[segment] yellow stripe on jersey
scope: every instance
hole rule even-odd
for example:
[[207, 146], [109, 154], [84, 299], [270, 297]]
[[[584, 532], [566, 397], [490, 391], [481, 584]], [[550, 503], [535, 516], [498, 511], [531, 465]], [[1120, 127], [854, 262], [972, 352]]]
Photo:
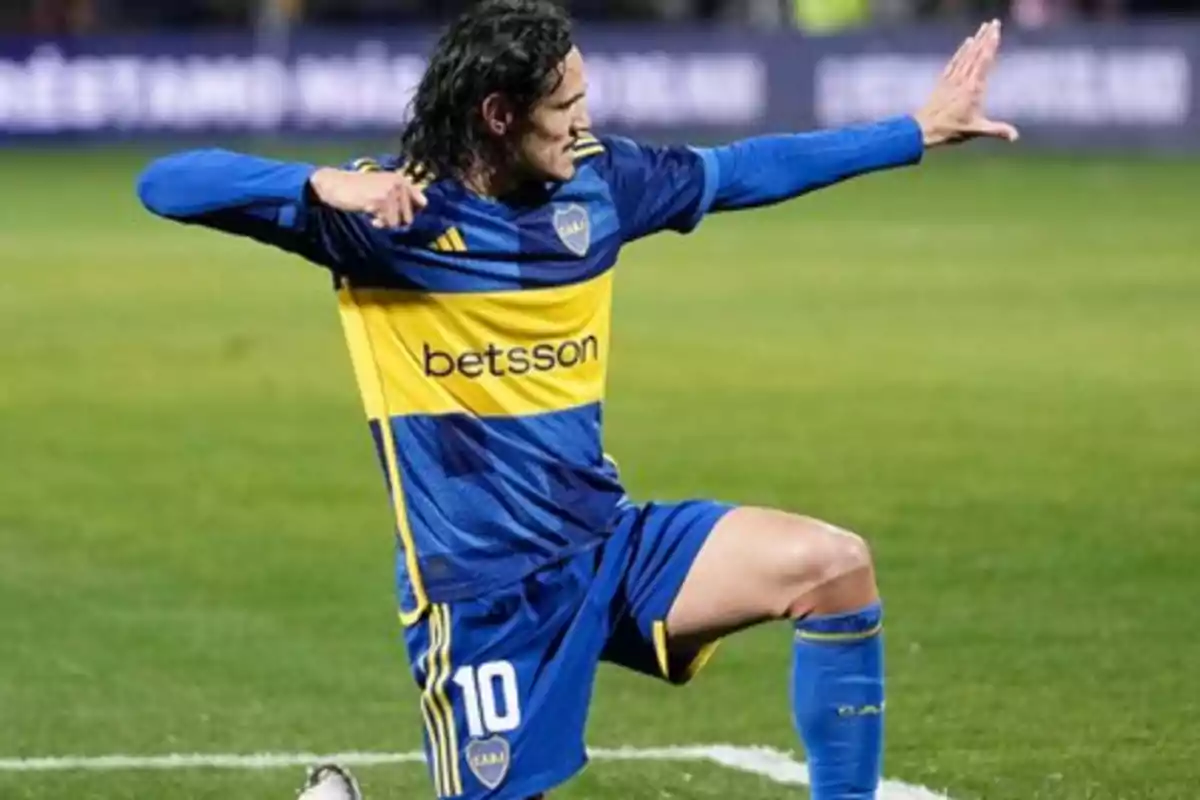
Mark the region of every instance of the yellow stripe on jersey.
[[680, 667], [677, 663], [672, 663], [665, 620], [655, 620], [652, 626], [653, 643], [657, 661], [662, 677], [672, 683], [681, 685], [689, 682], [702, 670], [718, 649], [721, 640], [717, 639], [703, 645], [692, 655], [690, 660]]
[[426, 677], [420, 701], [430, 743], [430, 769], [433, 774], [436, 792], [441, 798], [462, 795], [463, 787], [457, 752], [458, 741], [454, 711], [446, 691], [446, 685], [452, 674], [451, 646], [452, 626], [449, 605], [435, 604], [430, 607], [429, 622], [429, 647], [424, 660]]
[[468, 413], [480, 416], [521, 416], [564, 410], [602, 400], [610, 336], [612, 277], [609, 272], [587, 282], [546, 289], [479, 293], [429, 293], [405, 290], [348, 288], [339, 290], [349, 345], [369, 418], [384, 420], [394, 416]]
[[434, 699], [442, 708], [446, 747], [444, 771], [447, 777], [448, 789], [447, 796], [456, 796], [462, 794], [462, 783], [457, 752], [457, 735], [454, 710], [449, 700], [446, 690], [446, 685], [452, 674], [451, 650], [453, 629], [450, 610], [448, 604], [438, 604], [433, 607], [433, 614], [441, 618], [443, 645], [441, 649], [442, 668], [438, 680], [434, 685]]
[[659, 669], [662, 677], [669, 680], [671, 676], [670, 660], [665, 621], [656, 620], [652, 626], [652, 633], [654, 648]]
[[573, 156], [577, 159], [589, 157], [604, 152], [605, 148], [603, 144], [593, 136], [589, 135], [582, 135], [576, 142], [573, 147]]
[[436, 179], [436, 175], [431, 170], [420, 165], [406, 160], [400, 165], [400, 171], [408, 178], [413, 181], [415, 186], [420, 189], [424, 189]]
[[368, 418], [379, 422], [384, 460], [396, 524], [405, 554], [405, 561], [416, 604], [412, 610], [400, 609], [400, 619], [406, 626], [419, 620], [428, 603], [427, 597], [419, 570], [414, 540], [409, 523], [394, 434], [390, 422], [394, 400], [389, 395], [389, 384], [381, 370], [371, 332], [354, 301], [352, 290], [344, 287], [338, 291], [340, 314], [351, 357], [353, 368]]
[[338, 290], [339, 313], [351, 358], [352, 365], [358, 387], [364, 403], [367, 417], [373, 420], [385, 420], [387, 416], [387, 405], [384, 400], [383, 387], [363, 319], [350, 291], [344, 287]]
[[[434, 180], [434, 175], [430, 172], [425, 172], [419, 180], [415, 175], [419, 170], [405, 162], [395, 169], [409, 179], [417, 189], [424, 190]], [[374, 158], [365, 157], [354, 160], [349, 168], [354, 171], [366, 173], [383, 171], [382, 166]]]
[[439, 653], [447, 644], [446, 632], [435, 604], [431, 611], [429, 619], [429, 646], [426, 657], [426, 679], [420, 702], [430, 740], [430, 767], [434, 777], [435, 791], [439, 797], [451, 796], [452, 783], [447, 764], [447, 753], [453, 753], [454, 744], [450, 738], [443, 714], [436, 698], [436, 688], [441, 678], [442, 660]]
[[433, 704], [431, 688], [436, 677], [434, 671], [438, 663], [435, 654], [439, 642], [436, 619], [430, 614], [429, 644], [425, 656], [422, 660], [426, 675], [425, 684], [419, 701], [430, 745], [429, 766], [434, 779], [435, 791], [438, 796], [444, 796], [445, 784], [442, 771], [443, 757], [441, 721]]

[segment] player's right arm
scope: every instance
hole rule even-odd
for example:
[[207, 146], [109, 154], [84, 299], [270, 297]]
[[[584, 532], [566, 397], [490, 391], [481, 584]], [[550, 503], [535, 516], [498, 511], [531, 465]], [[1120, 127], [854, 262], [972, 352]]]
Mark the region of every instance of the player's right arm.
[[181, 152], [154, 161], [143, 171], [138, 182], [138, 196], [150, 211], [162, 217], [189, 224], [196, 224], [251, 238], [292, 252], [346, 275], [367, 272], [380, 261], [373, 257], [387, 240], [386, 230], [409, 225], [418, 210], [427, 204], [424, 195], [399, 171], [372, 169], [368, 171], [345, 170], [270, 159], [216, 149]]

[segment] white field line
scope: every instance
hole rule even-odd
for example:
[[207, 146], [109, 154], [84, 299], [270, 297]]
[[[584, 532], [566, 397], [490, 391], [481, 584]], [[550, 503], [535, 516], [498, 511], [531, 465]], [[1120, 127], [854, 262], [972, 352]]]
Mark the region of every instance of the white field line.
[[[303, 753], [217, 754], [173, 754], [157, 756], [115, 755], [85, 757], [81, 756], [60, 756], [0, 759], [0, 772], [33, 772], [91, 770], [167, 770], [205, 768], [262, 770], [267, 769], [310, 766], [317, 763], [331, 762], [351, 766], [366, 766], [424, 762], [424, 753], [347, 752], [327, 754]], [[709, 761], [731, 769], [761, 776], [779, 784], [809, 786], [808, 766], [794, 760], [785, 752], [771, 748], [724, 745], [641, 748], [589, 749], [589, 758], [598, 761]], [[893, 780], [883, 780], [879, 793], [879, 800], [953, 800], [947, 796], [922, 787]]]

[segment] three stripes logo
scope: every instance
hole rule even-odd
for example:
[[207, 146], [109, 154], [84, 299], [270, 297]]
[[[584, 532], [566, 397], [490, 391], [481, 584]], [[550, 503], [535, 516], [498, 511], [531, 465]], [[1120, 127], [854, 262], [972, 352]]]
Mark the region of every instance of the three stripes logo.
[[[428, 187], [435, 177], [432, 173], [407, 162], [398, 165], [395, 169], [407, 177], [415, 187], [422, 190]], [[350, 170], [361, 173], [383, 172], [384, 168], [376, 159], [369, 157], [361, 157], [350, 163]]]
[[433, 250], [440, 252], [466, 252], [467, 248], [461, 233], [457, 227], [451, 227], [435, 240], [431, 246]]
[[379, 172], [382, 168], [376, 160], [368, 157], [356, 159], [350, 166], [353, 171], [364, 173], [371, 172]]
[[455, 797], [464, 793], [458, 755], [458, 737], [454, 711], [447, 694], [447, 684], [451, 677], [451, 644], [452, 628], [449, 605], [433, 603], [430, 607], [429, 626], [429, 648], [420, 660], [425, 674], [423, 691], [421, 697], [421, 708], [430, 744], [430, 767], [438, 797], [446, 798]]

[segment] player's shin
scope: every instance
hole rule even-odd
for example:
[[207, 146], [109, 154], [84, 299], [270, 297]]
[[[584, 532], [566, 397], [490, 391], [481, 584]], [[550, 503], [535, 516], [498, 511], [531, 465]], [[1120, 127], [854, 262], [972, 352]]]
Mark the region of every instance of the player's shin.
[[842, 613], [810, 615], [795, 623], [792, 693], [794, 719], [807, 752], [813, 800], [875, 800], [882, 760], [884, 693], [882, 627], [882, 606], [877, 600], [864, 607]]

